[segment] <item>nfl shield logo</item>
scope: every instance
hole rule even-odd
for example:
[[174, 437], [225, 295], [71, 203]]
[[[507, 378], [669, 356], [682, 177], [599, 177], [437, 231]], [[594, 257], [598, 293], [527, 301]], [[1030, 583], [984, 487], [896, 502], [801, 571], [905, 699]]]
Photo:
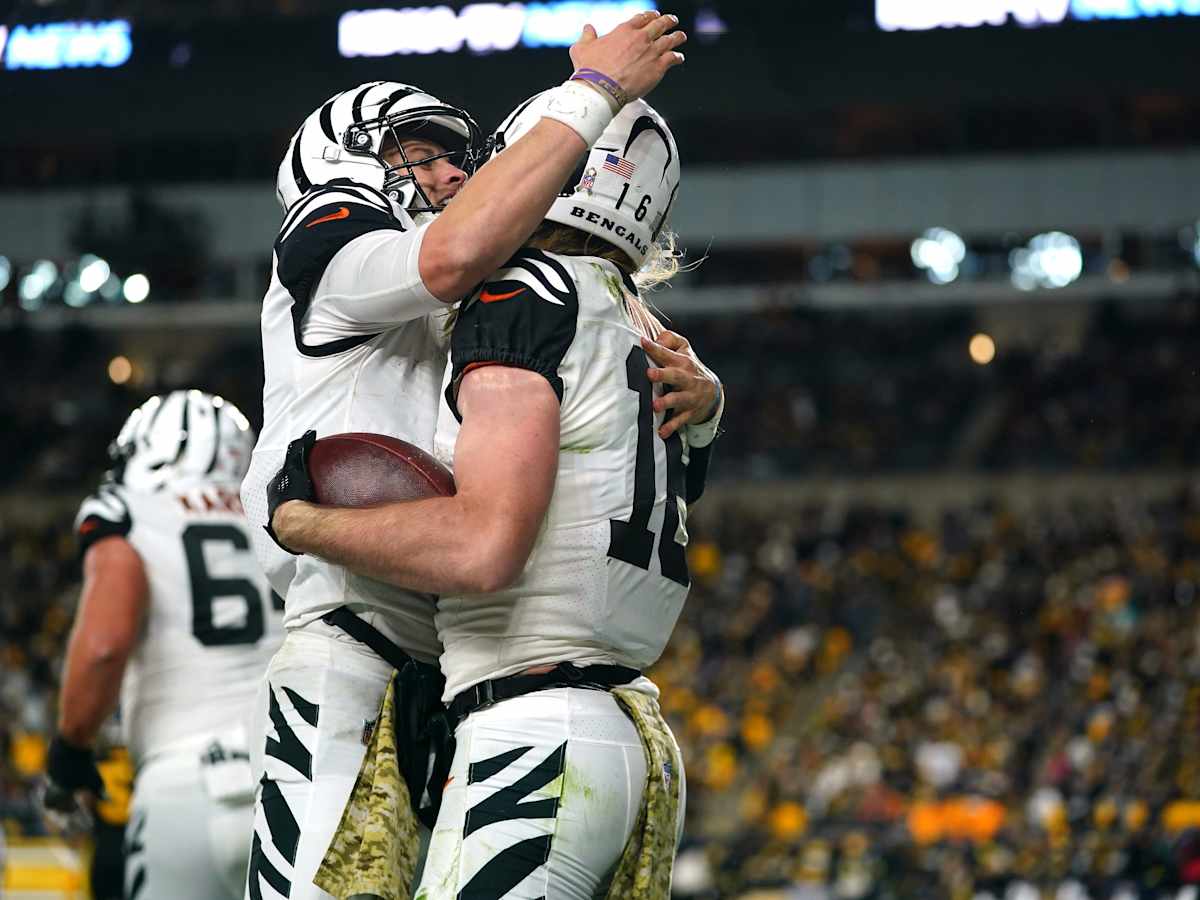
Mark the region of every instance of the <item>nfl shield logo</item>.
[[376, 724], [376, 720], [364, 720], [361, 736], [361, 741], [364, 746], [369, 746], [373, 733]]
[[582, 190], [591, 193], [594, 187], [595, 180], [597, 172], [595, 168], [588, 168], [585, 172], [580, 182], [577, 187], [577, 191]]
[[670, 762], [664, 762], [663, 767], [664, 785], [669, 791], [672, 778], [672, 767]]

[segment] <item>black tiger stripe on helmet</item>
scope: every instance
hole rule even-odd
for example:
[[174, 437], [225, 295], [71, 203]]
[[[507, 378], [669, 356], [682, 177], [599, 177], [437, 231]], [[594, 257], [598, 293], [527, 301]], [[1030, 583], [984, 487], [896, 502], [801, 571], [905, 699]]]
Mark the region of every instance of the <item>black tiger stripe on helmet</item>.
[[[487, 144], [473, 118], [464, 110], [445, 103], [417, 87], [396, 82], [376, 81], [331, 96], [309, 115], [293, 137], [277, 174], [277, 195], [285, 211], [290, 210], [305, 194], [336, 179], [347, 179], [385, 194], [396, 208], [412, 212], [439, 211], [422, 192], [413, 172], [413, 167], [447, 156], [469, 175], [486, 158]], [[401, 137], [417, 133], [440, 145], [445, 152], [392, 165], [383, 156], [386, 142], [400, 143]]]

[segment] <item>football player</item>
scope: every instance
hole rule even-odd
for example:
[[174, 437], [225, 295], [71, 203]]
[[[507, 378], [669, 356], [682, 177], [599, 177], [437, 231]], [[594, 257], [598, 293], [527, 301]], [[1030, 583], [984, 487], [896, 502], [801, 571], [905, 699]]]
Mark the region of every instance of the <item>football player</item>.
[[[311, 427], [323, 434], [352, 431], [382, 432], [432, 449], [445, 355], [446, 312], [510, 256], [532, 232], [586, 151], [626, 102], [649, 91], [683, 56], [675, 51], [685, 40], [675, 17], [644, 12], [599, 39], [590, 25], [570, 53], [576, 72], [537, 106], [535, 126], [466, 182], [486, 147], [470, 115], [410, 85], [379, 81], [336, 95], [311, 114], [293, 138], [279, 170], [278, 194], [286, 213], [275, 247], [275, 266], [262, 311], [265, 423], [242, 494], [252, 520], [267, 527], [266, 485], [282, 464], [289, 440]], [[270, 663], [260, 694], [254, 767], [260, 778], [247, 897], [327, 897], [312, 882], [358, 774], [368, 737], [394, 669], [411, 675], [415, 661], [437, 678], [438, 644], [429, 594], [385, 584], [312, 555], [292, 556], [260, 529], [256, 549], [273, 587], [286, 599], [284, 645]]]
[[58, 727], [48, 753], [47, 807], [72, 812], [81, 793], [89, 803], [105, 794], [92, 747], [101, 726], [120, 701], [122, 731], [136, 771], [127, 837], [125, 896], [131, 900], [240, 898], [250, 851], [253, 787], [246, 738], [258, 681], [282, 638], [280, 603], [272, 594], [256, 560], [238, 492], [255, 438], [248, 421], [232, 403], [198, 390], [180, 390], [151, 398], [131, 414], [109, 450], [115, 465], [97, 491], [82, 503], [75, 525], [83, 558], [84, 583], [64, 667]]
[[[440, 594], [436, 619], [446, 685], [444, 698], [457, 725], [457, 746], [417, 896], [432, 900], [470, 896], [560, 900], [604, 896], [635, 826], [649, 777], [641, 733], [609, 690], [622, 686], [656, 699], [658, 689], [640, 673], [661, 655], [688, 593], [686, 510], [703, 489], [716, 420], [676, 430], [665, 421], [697, 388], [683, 367], [653, 365], [647, 354], [660, 327], [639, 295], [639, 283], [666, 277], [678, 263], [662, 252], [666, 220], [679, 186], [679, 154], [668, 126], [652, 108], [638, 100], [612, 120], [531, 240], [464, 302], [453, 329], [435, 452], [454, 466], [456, 496], [352, 510], [283, 502], [272, 517], [281, 542], [387, 582]], [[499, 161], [536, 125], [539, 98], [513, 112], [496, 136]], [[675, 842], [667, 840], [654, 864], [661, 896], [668, 887]], [[303, 483], [306, 439], [295, 445], [284, 470]], [[654, 703], [649, 714], [677, 758], [677, 747]], [[667, 761], [659, 785], [684, 776]], [[683, 817], [673, 805], [668, 833], [678, 834]]]

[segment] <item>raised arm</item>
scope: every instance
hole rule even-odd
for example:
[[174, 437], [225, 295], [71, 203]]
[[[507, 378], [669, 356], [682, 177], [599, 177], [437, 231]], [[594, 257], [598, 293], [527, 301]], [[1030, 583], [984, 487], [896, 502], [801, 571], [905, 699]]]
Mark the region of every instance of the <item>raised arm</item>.
[[284, 502], [271, 519], [278, 541], [295, 551], [312, 554], [360, 573], [403, 587], [435, 593], [485, 593], [502, 589], [517, 579], [526, 564], [553, 493], [559, 445], [559, 401], [547, 380], [536, 372], [496, 365], [472, 369], [462, 378], [457, 397], [463, 423], [455, 447], [456, 496], [358, 509], [331, 508], [300, 501]]
[[[480, 169], [439, 216], [424, 236], [419, 259], [420, 275], [430, 293], [446, 302], [456, 302], [508, 259], [528, 239], [592, 142], [597, 138], [617, 110], [615, 99], [583, 82], [573, 80], [534, 101], [545, 103], [545, 119]], [[640, 13], [600, 39], [590, 25], [569, 52], [576, 70], [593, 69], [618, 82], [628, 101], [646, 95], [662, 78], [668, 69], [683, 62], [683, 55], [675, 50], [687, 40], [684, 32], [672, 31], [678, 24], [677, 16]]]

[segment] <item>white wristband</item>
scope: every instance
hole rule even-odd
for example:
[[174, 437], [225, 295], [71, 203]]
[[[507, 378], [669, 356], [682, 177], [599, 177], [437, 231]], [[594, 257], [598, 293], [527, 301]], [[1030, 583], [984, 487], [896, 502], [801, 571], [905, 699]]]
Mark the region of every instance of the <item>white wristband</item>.
[[542, 116], [561, 122], [577, 132], [589, 148], [595, 143], [614, 118], [611, 101], [596, 89], [578, 81], [569, 81], [544, 93], [542, 99]]
[[717, 434], [724, 409], [725, 397], [723, 388], [717, 387], [720, 392], [716, 411], [708, 421], [698, 424], [688, 424], [685, 428], [688, 446], [697, 449], [707, 446], [712, 443]]

